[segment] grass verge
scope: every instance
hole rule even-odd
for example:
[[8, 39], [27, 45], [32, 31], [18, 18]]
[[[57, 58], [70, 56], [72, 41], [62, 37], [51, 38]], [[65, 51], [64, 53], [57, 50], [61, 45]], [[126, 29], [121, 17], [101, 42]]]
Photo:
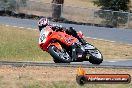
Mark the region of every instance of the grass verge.
[[37, 84], [39, 83], [36, 84], [36, 83], [29, 85], [25, 86], [25, 88], [107, 88], [105, 87], [110, 88], [131, 88], [132, 84], [128, 84], [122, 85], [124, 84], [115, 84], [111, 86], [111, 84], [87, 84], [83, 86], [80, 86], [75, 83], [63, 82], [52, 82], [52, 83], [46, 86], [42, 86], [44, 85], [41, 83]]
[[116, 42], [109, 42], [101, 40], [89, 39], [91, 38], [87, 39], [87, 41], [91, 43], [99, 49], [102, 53], [105, 59], [132, 59], [132, 45], [125, 44]]
[[26, 30], [18, 28], [10, 27], [12, 26], [6, 27], [1, 25], [0, 28], [0, 42], [1, 40], [0, 45], [0, 60], [14, 60], [19, 61], [24, 60], [29, 61], [27, 60], [32, 61], [37, 61], [41, 60], [41, 61], [45, 60], [49, 60], [50, 57], [49, 54], [47, 54], [41, 50], [40, 50], [38, 46], [38, 42], [39, 32], [34, 30]]
[[[35, 30], [26, 30], [9, 26], [0, 25], [0, 60], [6, 60], [13, 61], [11, 60], [18, 61], [41, 61], [52, 60], [49, 54], [45, 52], [42, 51], [38, 46], [38, 42], [39, 32]], [[89, 37], [88, 42], [89, 42], [97, 47], [102, 53], [105, 59], [131, 59], [132, 57], [132, 45], [121, 44], [108, 42], [104, 41], [102, 41], [91, 39]]]
[[[22, 68], [21, 67], [17, 68], [18, 67], [4, 66], [0, 66], [0, 88], [132, 88], [132, 83], [128, 84], [94, 84], [87, 84], [83, 86], [79, 86], [76, 82], [76, 80], [77, 68], [58, 67], [33, 67], [35, 66]], [[124, 74], [128, 74], [132, 75], [132, 70], [130, 69], [115, 69], [93, 68], [85, 68], [86, 71], [90, 74], [120, 74], [120, 73]], [[64, 73], [66, 74], [63, 74]]]

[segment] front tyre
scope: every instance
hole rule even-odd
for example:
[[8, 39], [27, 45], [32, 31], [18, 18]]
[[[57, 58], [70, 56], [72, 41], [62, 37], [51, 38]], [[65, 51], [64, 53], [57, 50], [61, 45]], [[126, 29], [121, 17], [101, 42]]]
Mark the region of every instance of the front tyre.
[[93, 64], [101, 64], [103, 60], [103, 56], [100, 51], [96, 48], [92, 50], [89, 50], [90, 57], [89, 58], [89, 62]]
[[54, 58], [54, 62], [57, 63], [70, 63], [71, 62], [71, 58], [69, 54], [67, 53], [65, 49], [60, 50], [55, 46], [49, 46], [48, 51], [53, 58]]

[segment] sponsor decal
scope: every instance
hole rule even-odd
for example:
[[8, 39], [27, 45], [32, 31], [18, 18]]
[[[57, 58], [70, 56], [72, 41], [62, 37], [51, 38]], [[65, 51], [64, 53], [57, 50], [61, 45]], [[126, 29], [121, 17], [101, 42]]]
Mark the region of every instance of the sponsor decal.
[[78, 71], [78, 73], [76, 77], [76, 80], [79, 85], [83, 85], [87, 83], [94, 83], [92, 84], [96, 83], [97, 85], [97, 83], [102, 84], [127, 84], [131, 82], [131, 76], [128, 74], [87, 74], [85, 70], [83, 68], [79, 68]]

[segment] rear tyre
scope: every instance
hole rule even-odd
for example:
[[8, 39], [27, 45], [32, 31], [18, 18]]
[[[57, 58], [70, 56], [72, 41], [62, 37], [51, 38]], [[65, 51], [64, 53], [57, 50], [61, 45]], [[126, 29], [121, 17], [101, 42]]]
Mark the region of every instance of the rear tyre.
[[71, 62], [71, 58], [69, 54], [67, 53], [65, 49], [60, 50], [55, 46], [49, 46], [48, 51], [50, 54], [54, 59], [53, 59], [55, 63], [70, 63]]

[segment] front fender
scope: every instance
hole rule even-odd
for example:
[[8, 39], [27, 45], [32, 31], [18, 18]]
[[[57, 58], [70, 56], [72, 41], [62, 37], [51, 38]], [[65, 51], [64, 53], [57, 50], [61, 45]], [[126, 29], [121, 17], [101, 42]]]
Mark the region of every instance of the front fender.
[[62, 49], [62, 45], [61, 47], [60, 43], [56, 42], [54, 43], [50, 43], [48, 47], [51, 46], [56, 46], [60, 51]]

